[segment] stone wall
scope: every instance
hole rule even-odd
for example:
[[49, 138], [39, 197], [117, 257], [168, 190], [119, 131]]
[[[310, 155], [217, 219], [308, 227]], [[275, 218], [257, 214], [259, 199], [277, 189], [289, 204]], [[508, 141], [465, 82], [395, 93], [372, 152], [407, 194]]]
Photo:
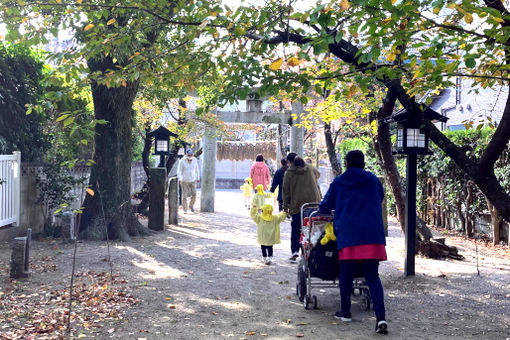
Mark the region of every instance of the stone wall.
[[[21, 168], [20, 222], [18, 226], [7, 226], [0, 228], [0, 241], [10, 240], [14, 237], [25, 235], [27, 228], [31, 228], [34, 235], [43, 233], [44, 229], [44, 210], [42, 206], [36, 203], [38, 195], [37, 196], [36, 178], [44, 178], [43, 164], [26, 163], [22, 163]], [[132, 163], [131, 176], [131, 193], [141, 189], [146, 179], [141, 160]], [[76, 179], [83, 178], [86, 186], [90, 173], [90, 168], [86, 166], [77, 166], [67, 171]], [[71, 191], [75, 199], [71, 204], [71, 209], [77, 209], [80, 207], [84, 197], [84, 188], [78, 184]]]

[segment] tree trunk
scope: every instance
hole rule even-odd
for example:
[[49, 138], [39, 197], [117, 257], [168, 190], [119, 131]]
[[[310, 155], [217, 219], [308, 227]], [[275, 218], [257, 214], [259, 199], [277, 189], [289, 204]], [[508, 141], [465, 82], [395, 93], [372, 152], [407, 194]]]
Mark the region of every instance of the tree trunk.
[[[91, 86], [94, 106], [95, 119], [106, 120], [107, 124], [96, 124], [95, 129], [95, 143], [94, 164], [91, 169], [90, 186], [94, 191], [94, 195], [87, 194], [84, 204], [84, 210], [80, 230], [84, 238], [100, 239], [105, 237], [104, 230], [106, 224], [110, 239], [128, 240], [130, 236], [138, 235], [144, 230], [132, 211], [131, 206], [130, 188], [134, 119], [132, 105], [138, 89], [138, 82], [127, 82], [126, 86], [122, 86], [115, 88], [109, 88], [94, 82]], [[116, 69], [110, 57], [99, 60], [89, 60], [89, 65], [91, 72], [104, 72], [108, 69]]]
[[335, 177], [340, 175], [342, 172], [342, 167], [336, 155], [335, 145], [335, 141], [333, 140], [330, 123], [324, 123], [324, 133], [327, 150], [328, 157]]
[[500, 231], [501, 223], [502, 221], [498, 211], [490, 201], [486, 198], [486, 203], [487, 203], [491, 218], [491, 222], [493, 233], [493, 244], [495, 245], [499, 244], [500, 240]]

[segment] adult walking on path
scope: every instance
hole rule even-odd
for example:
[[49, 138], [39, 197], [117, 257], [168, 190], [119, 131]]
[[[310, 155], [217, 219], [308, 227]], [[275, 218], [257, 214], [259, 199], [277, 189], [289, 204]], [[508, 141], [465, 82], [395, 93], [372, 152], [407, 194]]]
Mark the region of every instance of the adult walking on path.
[[283, 211], [283, 206], [282, 191], [284, 174], [288, 167], [286, 158], [282, 158], [281, 161], [281, 166], [275, 173], [273, 177], [270, 192], [274, 193], [277, 188], [278, 188], [278, 192], [277, 199], [279, 206], [279, 211]]
[[291, 216], [291, 250], [292, 254], [290, 261], [295, 262], [299, 255], [299, 240], [302, 222], [301, 219], [300, 209], [303, 204], [313, 202], [318, 202], [322, 199], [315, 176], [312, 169], [304, 163], [304, 160], [298, 157], [296, 153], [288, 153], [287, 160], [289, 167], [284, 174], [283, 187], [283, 207]]
[[333, 181], [319, 207], [319, 213], [330, 214], [334, 209], [334, 227], [339, 253], [339, 283], [341, 299], [341, 309], [335, 313], [335, 317], [344, 321], [351, 321], [351, 297], [353, 281], [357, 266], [361, 266], [373, 301], [373, 307], [376, 317], [375, 332], [387, 334], [387, 324], [385, 320], [385, 312], [383, 288], [378, 273], [379, 261], [387, 260], [386, 247], [381, 205], [384, 198], [383, 186], [374, 174], [365, 170], [364, 155], [360, 150], [352, 150], [345, 156], [347, 170]]
[[270, 180], [270, 174], [268, 166], [265, 164], [264, 159], [262, 154], [258, 154], [256, 158], [256, 162], [252, 166], [250, 170], [250, 176], [253, 184], [253, 188], [256, 188], [260, 184], [262, 185], [264, 190], [266, 190], [269, 188]]
[[186, 156], [181, 159], [178, 166], [177, 171], [177, 175], [179, 183], [182, 187], [182, 201], [183, 211], [186, 213], [188, 209], [188, 204], [187, 200], [188, 196], [191, 196], [189, 203], [189, 209], [194, 213], [194, 204], [196, 200], [196, 185], [200, 180], [200, 174], [197, 159], [193, 155], [191, 148], [186, 151]]

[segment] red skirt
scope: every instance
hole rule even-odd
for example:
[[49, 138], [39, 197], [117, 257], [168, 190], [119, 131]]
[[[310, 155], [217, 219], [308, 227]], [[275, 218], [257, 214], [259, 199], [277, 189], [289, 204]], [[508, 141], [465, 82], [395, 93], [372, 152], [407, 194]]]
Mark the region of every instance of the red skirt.
[[339, 261], [344, 260], [354, 260], [375, 259], [383, 261], [387, 260], [387, 256], [384, 244], [368, 244], [366, 245], [357, 245], [343, 248], [339, 252]]

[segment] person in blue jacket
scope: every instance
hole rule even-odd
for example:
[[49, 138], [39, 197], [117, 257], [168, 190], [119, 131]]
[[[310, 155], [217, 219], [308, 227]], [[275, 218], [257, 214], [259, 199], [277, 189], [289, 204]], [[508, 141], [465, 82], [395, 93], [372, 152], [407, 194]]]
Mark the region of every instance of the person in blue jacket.
[[270, 192], [274, 193], [274, 192], [278, 187], [278, 191], [277, 200], [279, 204], [279, 211], [283, 211], [283, 205], [282, 192], [283, 180], [285, 172], [287, 169], [287, 162], [286, 158], [282, 158], [281, 161], [281, 165], [282, 165], [275, 173], [272, 180], [272, 186], [271, 184]]
[[319, 207], [319, 213], [330, 214], [334, 209], [334, 227], [339, 253], [339, 283], [341, 299], [341, 309], [335, 313], [335, 318], [345, 321], [352, 321], [351, 312], [351, 296], [353, 280], [357, 266], [361, 266], [373, 301], [373, 307], [376, 317], [376, 323], [375, 332], [386, 335], [388, 326], [385, 320], [384, 294], [378, 271], [379, 262], [387, 259], [385, 247], [385, 237], [382, 213], [382, 202], [384, 198], [384, 190], [379, 180], [373, 173], [364, 170], [364, 154], [359, 150], [352, 150], [345, 157], [347, 171], [335, 178], [331, 184]]

